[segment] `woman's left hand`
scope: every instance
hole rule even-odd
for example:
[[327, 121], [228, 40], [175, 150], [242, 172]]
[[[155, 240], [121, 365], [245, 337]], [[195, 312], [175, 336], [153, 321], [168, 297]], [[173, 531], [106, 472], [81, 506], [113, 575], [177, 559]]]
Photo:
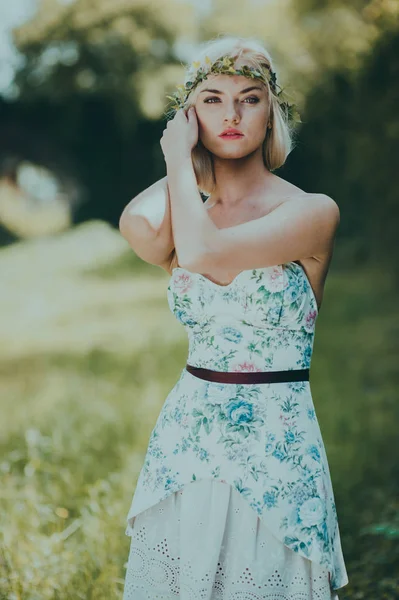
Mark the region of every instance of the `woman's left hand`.
[[175, 160], [180, 161], [185, 158], [191, 158], [191, 153], [198, 141], [198, 122], [195, 108], [191, 107], [187, 112], [182, 109], [177, 110], [174, 118], [168, 121], [166, 129], [163, 131], [163, 135], [160, 141], [166, 164]]

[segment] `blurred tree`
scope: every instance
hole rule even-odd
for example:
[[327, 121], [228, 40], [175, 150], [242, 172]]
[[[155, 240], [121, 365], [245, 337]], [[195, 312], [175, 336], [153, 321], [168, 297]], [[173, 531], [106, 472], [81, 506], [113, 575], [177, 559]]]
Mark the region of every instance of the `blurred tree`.
[[[79, 0], [69, 5], [63, 5], [54, 0], [42, 0], [36, 17], [13, 32], [15, 43], [26, 59], [15, 77], [15, 99], [1, 104], [0, 129], [13, 118], [17, 124], [22, 119], [27, 132], [40, 126], [40, 136], [47, 138], [49, 146], [59, 146], [59, 153], [71, 156], [70, 167], [88, 193], [85, 201], [74, 213], [74, 222], [92, 218], [102, 218], [117, 225], [121, 210], [135, 193], [163, 175], [164, 163], [159, 143], [163, 126], [159, 119], [165, 107], [165, 95], [182, 79], [183, 67], [176, 58], [176, 39], [195, 38], [195, 20], [192, 6], [173, 0], [122, 0]], [[14, 147], [11, 151], [24, 157], [25, 147]], [[10, 150], [0, 142], [0, 158]], [[28, 156], [33, 161], [44, 157]]]
[[397, 243], [397, 229], [399, 225], [398, 193], [396, 187], [397, 158], [399, 154], [399, 117], [397, 111], [399, 100], [399, 31], [390, 30], [379, 38], [373, 50], [365, 58], [362, 68], [357, 71], [345, 68], [324, 73], [308, 98], [304, 113], [300, 141], [293, 160], [288, 161], [291, 177], [301, 186], [322, 190], [338, 201], [341, 209], [341, 220], [339, 234], [345, 242], [342, 246], [342, 264], [349, 268], [362, 263], [373, 263], [391, 272], [399, 284], [399, 255]]
[[117, 107], [123, 125], [130, 124], [139, 110], [147, 118], [158, 118], [164, 106], [165, 89], [177, 82], [182, 70], [175, 57], [174, 44], [179, 37], [195, 39], [194, 11], [192, 5], [174, 0], [80, 0], [68, 5], [61, 4], [56, 0], [41, 0], [37, 14], [33, 19], [14, 31], [14, 40], [19, 50], [24, 54], [25, 64], [18, 73], [15, 82], [22, 95], [29, 95], [33, 100], [39, 98], [50, 98], [54, 101], [81, 95], [91, 96], [98, 95], [110, 97]]

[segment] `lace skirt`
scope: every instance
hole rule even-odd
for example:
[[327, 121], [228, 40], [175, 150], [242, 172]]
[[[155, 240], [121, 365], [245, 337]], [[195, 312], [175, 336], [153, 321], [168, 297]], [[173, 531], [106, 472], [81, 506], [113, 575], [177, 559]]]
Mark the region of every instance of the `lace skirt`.
[[338, 600], [337, 592], [330, 591], [328, 570], [295, 553], [274, 537], [245, 500], [229, 484], [210, 478], [192, 482], [181, 490], [170, 495], [162, 501], [137, 515], [132, 526], [128, 525], [126, 532], [131, 538], [124, 589], [123, 600], [171, 600], [176, 598], [189, 600]]

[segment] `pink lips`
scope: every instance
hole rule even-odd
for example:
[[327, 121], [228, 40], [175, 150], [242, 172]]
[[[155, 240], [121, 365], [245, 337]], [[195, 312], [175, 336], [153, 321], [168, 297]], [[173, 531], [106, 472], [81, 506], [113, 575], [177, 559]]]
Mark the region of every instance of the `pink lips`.
[[226, 134], [219, 136], [220, 137], [227, 140], [230, 139], [238, 139], [244, 137], [242, 134]]

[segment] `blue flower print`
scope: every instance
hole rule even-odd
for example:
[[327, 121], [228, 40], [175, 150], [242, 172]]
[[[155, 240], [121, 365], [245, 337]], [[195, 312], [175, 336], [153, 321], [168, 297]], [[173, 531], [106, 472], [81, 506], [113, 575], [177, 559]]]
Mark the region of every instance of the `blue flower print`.
[[299, 524], [298, 508], [296, 505], [289, 513], [285, 519], [286, 522], [289, 527], [295, 527]]
[[184, 325], [186, 325], [190, 327], [194, 327], [197, 325], [197, 321], [194, 320], [187, 315], [186, 311], [182, 310], [177, 310], [175, 314], [176, 314], [176, 318]]
[[291, 443], [295, 442], [296, 437], [294, 432], [292, 430], [288, 430], [286, 431], [285, 432], [285, 439], [287, 443]]
[[327, 523], [325, 519], [319, 526], [318, 528], [319, 534], [322, 538], [325, 544], [328, 544], [329, 541], [329, 537]]
[[249, 403], [239, 399], [233, 399], [227, 404], [226, 409], [226, 414], [230, 421], [236, 424], [247, 423], [251, 422], [253, 419], [253, 405]]
[[252, 501], [251, 503], [250, 501], [250, 506], [256, 511], [258, 515], [262, 515], [263, 511], [262, 510], [262, 506], [260, 502], [258, 501]]
[[312, 493], [310, 489], [304, 485], [302, 484], [298, 484], [292, 491], [292, 502], [296, 504], [296, 505], [300, 505], [302, 504], [307, 500], [312, 497]]
[[289, 304], [291, 304], [297, 301], [298, 297], [298, 290], [297, 285], [293, 285], [285, 292], [286, 294], [286, 299]]
[[307, 454], [311, 456], [314, 460], [320, 462], [320, 458], [321, 459], [319, 450], [317, 446], [313, 444], [312, 444], [307, 447]]
[[316, 419], [315, 410], [313, 408], [309, 407], [307, 410], [307, 415], [310, 420], [314, 420]]
[[263, 495], [263, 499], [266, 507], [268, 508], [272, 508], [277, 505], [277, 497], [276, 492], [272, 491], [268, 491], [270, 492], [265, 492]]
[[266, 455], [268, 455], [272, 453], [274, 447], [272, 443], [268, 442], [265, 446], [265, 450], [264, 450]]
[[312, 348], [310, 344], [307, 344], [307, 345], [304, 350], [303, 354], [304, 368], [309, 368], [310, 366], [311, 359], [312, 355]]
[[281, 461], [281, 462], [285, 460], [286, 456], [287, 456], [285, 452], [284, 452], [280, 449], [276, 448], [272, 454], [274, 457]]
[[303, 381], [295, 381], [291, 382], [287, 382], [287, 385], [291, 392], [295, 394], [299, 394], [303, 392], [307, 384], [307, 382]]
[[201, 448], [199, 452], [199, 457], [201, 461], [208, 460], [209, 460], [209, 452], [203, 448]]
[[233, 327], [223, 327], [220, 332], [222, 337], [227, 341], [234, 342], [232, 343], [239, 344], [243, 337], [243, 334], [237, 329]]
[[324, 506], [320, 498], [315, 497], [309, 499], [305, 501], [299, 509], [299, 517], [304, 526], [309, 526], [318, 525], [322, 523], [325, 515]]
[[264, 451], [266, 455], [270, 455], [273, 451], [274, 447], [273, 441], [274, 442], [276, 438], [276, 436], [273, 432], [268, 432], [266, 436], [266, 441], [267, 439], [265, 446]]

